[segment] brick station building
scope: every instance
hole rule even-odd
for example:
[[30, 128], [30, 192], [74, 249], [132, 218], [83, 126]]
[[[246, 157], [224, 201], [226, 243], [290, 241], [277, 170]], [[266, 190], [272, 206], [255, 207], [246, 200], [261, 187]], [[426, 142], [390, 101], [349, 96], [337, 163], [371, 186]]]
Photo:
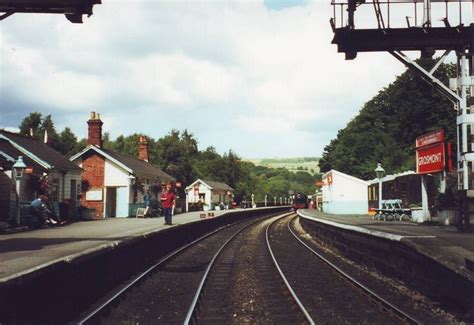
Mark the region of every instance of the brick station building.
[[94, 218], [126, 217], [133, 214], [131, 207], [143, 202], [143, 194], [149, 191], [153, 195], [157, 195], [157, 189], [161, 189], [161, 185], [165, 183], [174, 182], [174, 178], [148, 162], [149, 157], [148, 150], [148, 139], [142, 135], [137, 146], [138, 158], [129, 156], [104, 148], [102, 138], [102, 122], [98, 113], [92, 112], [88, 121], [88, 146], [82, 151], [73, 156], [70, 160], [83, 168], [82, 181], [82, 191], [81, 202], [83, 207], [94, 210]]

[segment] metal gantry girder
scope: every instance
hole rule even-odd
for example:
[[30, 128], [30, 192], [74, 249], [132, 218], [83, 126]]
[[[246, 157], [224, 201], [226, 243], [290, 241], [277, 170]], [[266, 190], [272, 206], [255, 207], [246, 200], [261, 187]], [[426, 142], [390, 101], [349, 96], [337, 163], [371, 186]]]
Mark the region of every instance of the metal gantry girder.
[[68, 20], [74, 23], [82, 23], [82, 15], [92, 16], [93, 12], [93, 6], [97, 4], [101, 4], [101, 0], [0, 0], [0, 14], [0, 21], [16, 13], [43, 13], [64, 14]]
[[426, 81], [432, 85], [438, 90], [447, 98], [455, 104], [457, 104], [462, 100], [457, 93], [448, 88], [443, 82], [438, 79], [433, 75], [434, 73], [444, 60], [447, 55], [452, 51], [447, 49], [439, 59], [433, 68], [429, 71], [426, 70], [413, 60], [400, 51], [389, 51], [393, 56], [404, 64], [413, 71], [417, 73], [422, 79]]

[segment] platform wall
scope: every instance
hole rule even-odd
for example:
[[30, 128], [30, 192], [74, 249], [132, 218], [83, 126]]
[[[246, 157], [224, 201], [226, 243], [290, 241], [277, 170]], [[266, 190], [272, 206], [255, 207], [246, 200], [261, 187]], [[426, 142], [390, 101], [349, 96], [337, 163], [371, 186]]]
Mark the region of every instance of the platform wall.
[[300, 217], [300, 221], [304, 229], [315, 239], [333, 248], [346, 257], [368, 267], [376, 270], [386, 276], [396, 278], [406, 283], [408, 287], [416, 289], [432, 299], [444, 305], [448, 310], [454, 306], [463, 309], [465, 313], [474, 312], [474, 282], [448, 268], [427, 256], [422, 254], [408, 244], [399, 241], [387, 239], [340, 228], [324, 223], [318, 222], [311, 218]]

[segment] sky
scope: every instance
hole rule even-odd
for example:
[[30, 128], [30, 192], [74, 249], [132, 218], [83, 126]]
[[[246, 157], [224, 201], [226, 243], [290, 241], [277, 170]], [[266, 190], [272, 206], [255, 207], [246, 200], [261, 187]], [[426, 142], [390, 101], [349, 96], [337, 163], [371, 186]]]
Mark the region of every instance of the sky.
[[[87, 136], [87, 120], [91, 111], [99, 112], [104, 123], [103, 129], [114, 138], [122, 134], [144, 133], [154, 138], [163, 137], [172, 129], [189, 130], [198, 139], [200, 150], [213, 145], [221, 154], [230, 150], [245, 158], [320, 156], [324, 148], [370, 99], [406, 70], [404, 66], [387, 53], [360, 53], [354, 61], [346, 61], [331, 42], [333, 33], [328, 22], [333, 13], [329, 0], [241, 0], [229, 1], [217, 0], [197, 1], [103, 0], [101, 5], [94, 6], [94, 14], [81, 24], [72, 24], [62, 15], [40, 14], [15, 14], [0, 22], [0, 128], [15, 129], [30, 112], [38, 111], [44, 115], [51, 114], [58, 131], [70, 127], [79, 138]], [[358, 15], [359, 23], [373, 19], [370, 13]]]

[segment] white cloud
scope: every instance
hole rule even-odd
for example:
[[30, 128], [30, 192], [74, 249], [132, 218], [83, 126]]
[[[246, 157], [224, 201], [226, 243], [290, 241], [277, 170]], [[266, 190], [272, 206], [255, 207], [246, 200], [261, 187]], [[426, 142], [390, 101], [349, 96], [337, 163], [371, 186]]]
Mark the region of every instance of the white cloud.
[[[276, 11], [268, 9], [262, 1], [206, 2], [184, 1], [175, 2], [131, 1], [114, 1], [95, 6], [93, 17], [84, 19], [83, 25], [70, 24], [63, 16], [18, 14], [4, 20], [0, 26], [0, 90], [40, 107], [50, 107], [54, 118], [56, 112], [61, 112], [57, 126], [71, 126], [76, 133], [84, 137], [88, 112], [92, 110], [100, 112], [104, 115], [104, 128], [114, 136], [142, 131], [158, 138], [172, 127], [193, 129], [202, 146], [214, 145], [222, 151], [232, 148], [241, 149], [240, 155], [247, 156], [259, 151], [251, 148], [258, 147], [267, 154], [287, 156], [286, 150], [306, 155], [304, 143], [295, 147], [294, 143], [311, 142], [311, 154], [319, 154], [324, 146], [366, 102], [404, 70], [403, 66], [387, 53], [360, 54], [355, 61], [346, 61], [331, 42], [332, 33], [327, 19], [333, 15], [329, 3], [318, 1]], [[270, 147], [258, 137], [271, 134], [285, 147], [277, 148]], [[253, 146], [246, 146], [241, 135], [248, 133]], [[314, 132], [307, 133], [310, 125], [314, 125]], [[294, 141], [286, 141], [289, 134]]]

